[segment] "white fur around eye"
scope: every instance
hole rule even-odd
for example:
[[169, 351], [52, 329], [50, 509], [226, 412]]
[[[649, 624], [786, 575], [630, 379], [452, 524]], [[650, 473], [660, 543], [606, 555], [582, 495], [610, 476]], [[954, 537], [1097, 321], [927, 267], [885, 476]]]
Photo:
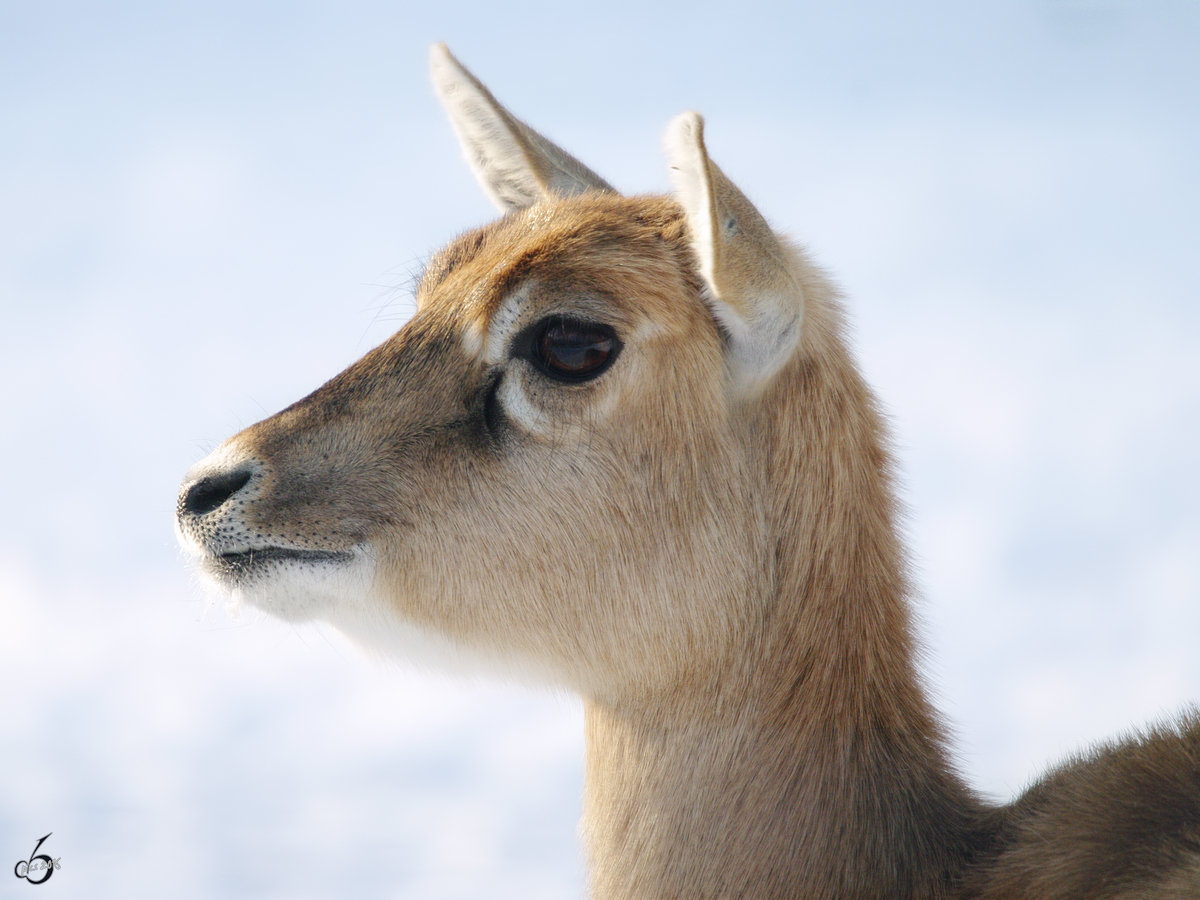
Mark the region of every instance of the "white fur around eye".
[[484, 361], [490, 365], [500, 365], [507, 359], [513, 338], [522, 323], [523, 311], [530, 294], [529, 286], [522, 286], [505, 297], [494, 312], [488, 326], [488, 334]]
[[526, 392], [521, 373], [510, 371], [504, 377], [497, 394], [498, 400], [506, 416], [524, 430], [534, 434], [543, 434], [547, 432], [548, 419], [547, 414], [532, 402]]

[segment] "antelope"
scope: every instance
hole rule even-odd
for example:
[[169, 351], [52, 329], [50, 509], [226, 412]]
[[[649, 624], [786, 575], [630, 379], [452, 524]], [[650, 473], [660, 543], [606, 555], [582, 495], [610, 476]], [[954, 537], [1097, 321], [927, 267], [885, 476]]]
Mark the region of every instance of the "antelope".
[[431, 53], [432, 79], [474, 173], [503, 217], [454, 240], [430, 260], [416, 291], [417, 311], [403, 329], [307, 397], [233, 436], [186, 475], [177, 502], [177, 533], [207, 580], [234, 598], [289, 621], [326, 620], [370, 649], [569, 688], [584, 698], [587, 754], [583, 832], [595, 900], [685, 898], [1200, 898], [1200, 716], [1195, 712], [1078, 756], [1047, 774], [1010, 805], [985, 804], [955, 772], [941, 721], [918, 677], [905, 552], [900, 543], [887, 436], [876, 402], [850, 357], [838, 290], [803, 252], [778, 235], [707, 154], [701, 116], [687, 112], [670, 123], [665, 140], [673, 194], [623, 197], [589, 168], [517, 119], [440, 44]]

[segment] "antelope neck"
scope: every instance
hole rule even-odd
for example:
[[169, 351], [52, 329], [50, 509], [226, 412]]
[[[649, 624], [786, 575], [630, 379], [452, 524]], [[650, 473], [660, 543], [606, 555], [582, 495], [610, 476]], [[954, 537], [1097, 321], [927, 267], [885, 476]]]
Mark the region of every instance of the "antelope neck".
[[[594, 900], [683, 898], [944, 897], [953, 891], [966, 864], [986, 851], [985, 811], [951, 770], [942, 747], [940, 729], [920, 689], [914, 669], [871, 659], [869, 634], [859, 634], [857, 659], [827, 659], [817, 666], [800, 654], [789, 669], [762, 652], [759, 664], [703, 698], [690, 692], [641, 703], [587, 702], [587, 778], [584, 821]], [[879, 678], [864, 689], [863, 666]], [[824, 677], [840, 668], [843, 679]]]

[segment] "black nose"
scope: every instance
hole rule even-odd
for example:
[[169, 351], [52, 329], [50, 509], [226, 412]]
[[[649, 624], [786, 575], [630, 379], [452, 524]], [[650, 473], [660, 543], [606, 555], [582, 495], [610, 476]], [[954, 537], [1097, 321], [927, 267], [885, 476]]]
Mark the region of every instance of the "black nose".
[[218, 508], [247, 484], [253, 475], [250, 468], [240, 468], [229, 472], [204, 477], [189, 487], [180, 501], [181, 512], [200, 517]]

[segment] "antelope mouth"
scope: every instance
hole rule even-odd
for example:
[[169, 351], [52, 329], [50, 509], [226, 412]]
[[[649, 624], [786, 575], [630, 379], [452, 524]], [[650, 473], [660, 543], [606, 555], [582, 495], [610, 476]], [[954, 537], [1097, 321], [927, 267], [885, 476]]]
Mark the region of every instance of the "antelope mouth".
[[316, 621], [336, 622], [349, 609], [360, 603], [374, 583], [375, 558], [368, 544], [359, 544], [343, 549], [309, 549], [266, 544], [205, 547], [199, 553], [197, 573], [208, 586], [226, 598], [227, 609], [235, 613], [247, 606], [292, 623]]
[[297, 563], [301, 565], [323, 564], [346, 565], [353, 561], [355, 554], [352, 550], [315, 550], [291, 548], [276, 546], [265, 546], [230, 552], [215, 553], [204, 557], [201, 564], [210, 574], [225, 580], [238, 580], [258, 574], [275, 565], [289, 563]]

